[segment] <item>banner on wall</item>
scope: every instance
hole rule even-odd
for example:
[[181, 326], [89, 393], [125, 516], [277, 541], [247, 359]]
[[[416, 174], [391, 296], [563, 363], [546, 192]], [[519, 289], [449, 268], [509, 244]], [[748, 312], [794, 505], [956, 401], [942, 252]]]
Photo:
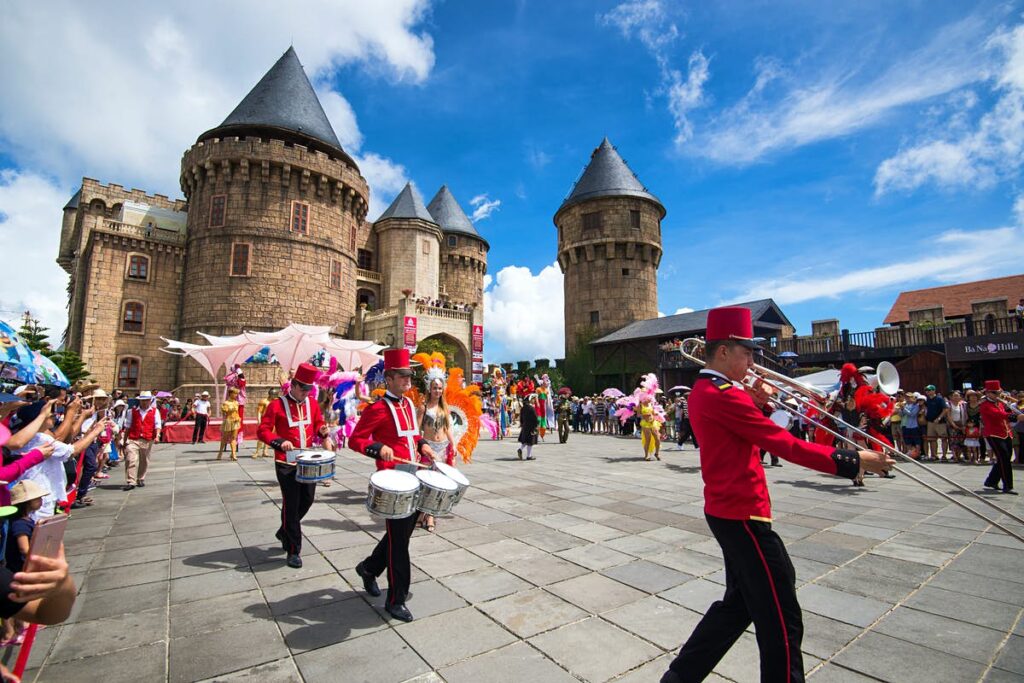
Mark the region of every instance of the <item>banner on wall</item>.
[[483, 372], [484, 368], [483, 357], [484, 334], [482, 325], [472, 325], [472, 382], [479, 383], [483, 382]]
[[404, 316], [404, 322], [403, 339], [404, 347], [411, 352], [415, 352], [417, 345], [417, 318], [414, 316]]

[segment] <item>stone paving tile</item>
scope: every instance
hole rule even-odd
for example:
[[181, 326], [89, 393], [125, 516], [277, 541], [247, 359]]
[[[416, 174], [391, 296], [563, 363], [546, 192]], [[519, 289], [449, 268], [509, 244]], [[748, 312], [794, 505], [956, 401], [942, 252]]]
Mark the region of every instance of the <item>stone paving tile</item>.
[[829, 658], [857, 637], [862, 631], [861, 627], [854, 626], [804, 610], [803, 615], [803, 635], [801, 648], [803, 652], [822, 659]]
[[1024, 637], [1014, 635], [1009, 638], [1002, 649], [994, 664], [998, 668], [1019, 676], [1024, 676]]
[[260, 683], [301, 683], [302, 679], [292, 659], [281, 659], [279, 660], [206, 679], [199, 683], [229, 683], [237, 681], [260, 681]]
[[910, 545], [900, 542], [898, 535], [897, 540], [888, 541], [877, 546], [871, 550], [871, 554], [899, 559], [940, 567], [950, 560], [953, 556], [953, 552], [944, 552]]
[[211, 598], [203, 602], [202, 609], [196, 609], [195, 604], [187, 603], [171, 606], [169, 611], [170, 637], [175, 638], [231, 627], [238, 624], [257, 619], [271, 619], [271, 614], [261, 591], [253, 590]]
[[555, 553], [559, 557], [592, 570], [599, 570], [626, 563], [635, 558], [627, 554], [619, 552], [597, 543], [577, 547]]
[[905, 603], [907, 607], [998, 630], [1004, 633], [1012, 627], [1021, 611], [1018, 606], [1001, 601], [997, 601], [962, 594], [929, 585], [925, 585]]
[[532, 533], [518, 538], [520, 540], [548, 553], [565, 550], [582, 545], [586, 545], [587, 541], [576, 536], [552, 529], [544, 528], [542, 532]]
[[37, 674], [38, 682], [72, 680], [78, 683], [137, 683], [141, 681], [161, 681], [167, 678], [166, 643], [161, 642], [89, 658], [51, 664], [47, 662]]
[[520, 642], [472, 658], [439, 671], [446, 683], [479, 683], [483, 681], [490, 683], [522, 683], [528, 681], [548, 683], [575, 683], [576, 679], [528, 644]]
[[257, 588], [257, 583], [253, 574], [229, 569], [176, 579], [170, 581], [170, 605], [203, 600], [233, 593], [242, 592]]
[[660, 650], [623, 630], [598, 618], [594, 617], [531, 638], [529, 642], [568, 670], [587, 681], [598, 682], [607, 681], [662, 654]]
[[1003, 641], [1006, 633], [945, 617], [904, 607], [898, 607], [878, 624], [874, 631], [916, 644], [929, 639], [942, 643], [944, 652], [966, 659], [971, 659], [983, 664], [987, 663]]
[[281, 640], [279, 631], [273, 622], [259, 620], [238, 625], [229, 629], [175, 639], [169, 643], [169, 681], [194, 681], [276, 660], [287, 655], [288, 651]]
[[167, 622], [167, 607], [163, 607], [115, 617], [88, 621], [65, 625], [60, 631], [49, 654], [49, 661], [53, 663], [93, 656], [141, 646], [166, 640]]
[[285, 643], [294, 654], [316, 649], [381, 630], [387, 627], [384, 620], [376, 610], [357, 596], [353, 595], [348, 598], [309, 609], [289, 613], [277, 620], [284, 635]]
[[701, 614], [679, 606], [655, 596], [648, 597], [602, 614], [602, 618], [643, 638], [666, 650], [675, 651], [680, 648], [702, 618]]
[[596, 573], [592, 573], [548, 586], [547, 590], [584, 609], [593, 614], [599, 614], [603, 612], [643, 598], [646, 594], [619, 582]]
[[[296, 665], [306, 683], [337, 683], [342, 666], [345, 683], [402, 683], [414, 677], [431, 671], [431, 667], [392, 629], [386, 629], [381, 631], [295, 656]], [[387, 657], [381, 657], [382, 653], [387, 653]]]
[[272, 614], [278, 616], [347, 599], [358, 594], [341, 575], [331, 573], [306, 579], [291, 581], [286, 580], [275, 584], [261, 586]]
[[518, 576], [535, 585], [543, 586], [587, 573], [590, 571], [583, 566], [549, 555], [539, 560], [526, 560], [513, 562], [503, 566], [506, 570]]
[[473, 554], [483, 558], [491, 563], [504, 566], [512, 562], [535, 560], [545, 556], [545, 552], [533, 546], [514, 539], [505, 539], [497, 542], [475, 546], [472, 550]]
[[959, 683], [978, 680], [985, 668], [982, 664], [950, 655], [944, 652], [872, 632], [865, 635], [834, 658], [835, 663], [880, 680], [898, 683]]
[[433, 668], [441, 668], [462, 660], [514, 642], [516, 638], [471, 606], [450, 613], [413, 621], [396, 627], [395, 631], [415, 649]]
[[476, 525], [466, 528], [449, 530], [445, 529], [440, 529], [438, 533], [444, 538], [457, 545], [464, 548], [471, 548], [475, 546], [502, 540], [506, 537], [499, 532], [490, 527]]
[[1024, 607], [1024, 584], [1010, 580], [1010, 575], [1004, 575], [999, 581], [981, 580], [979, 576], [955, 570], [948, 567], [941, 571], [928, 583], [929, 587], [943, 588], [947, 590], [1014, 604]]
[[485, 567], [480, 569], [440, 579], [441, 583], [470, 602], [477, 603], [501, 597], [531, 588], [529, 583], [498, 567]]
[[722, 560], [699, 553], [692, 552], [686, 549], [682, 550], [678, 549], [650, 556], [645, 559], [650, 561], [693, 576], [703, 576], [720, 570], [724, 567]]
[[872, 598], [856, 595], [815, 584], [808, 584], [798, 590], [798, 599], [804, 611], [809, 611], [856, 626], [865, 627], [871, 624], [892, 606]]
[[528, 591], [514, 593], [503, 598], [477, 605], [479, 609], [521, 638], [528, 638], [537, 634], [587, 617], [588, 613], [544, 590], [537, 588]]
[[455, 550], [442, 552], [422, 557], [412, 557], [412, 563], [429, 575], [435, 577], [443, 577], [477, 569], [489, 565], [489, 562], [474, 554], [460, 548]]
[[140, 585], [79, 594], [72, 615], [68, 621], [85, 621], [162, 607], [167, 605], [168, 588], [166, 583], [150, 583]]
[[601, 573], [616, 580], [649, 593], [658, 593], [695, 578], [693, 575], [683, 573], [664, 566], [643, 560], [638, 560], [633, 562], [603, 570]]

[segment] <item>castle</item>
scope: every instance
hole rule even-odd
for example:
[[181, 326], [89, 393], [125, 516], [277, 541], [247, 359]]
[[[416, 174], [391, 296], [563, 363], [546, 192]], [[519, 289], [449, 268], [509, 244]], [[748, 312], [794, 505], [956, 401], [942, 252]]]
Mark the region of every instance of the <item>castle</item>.
[[[181, 160], [180, 184], [185, 201], [86, 179], [64, 208], [58, 262], [70, 274], [66, 347], [80, 354], [97, 382], [126, 390], [207, 387], [211, 380], [197, 363], [161, 352], [164, 338], [206, 343], [197, 333], [234, 336], [243, 330], [272, 331], [293, 323], [332, 326], [337, 335], [410, 348], [427, 338], [441, 338], [456, 348], [456, 363], [477, 380], [483, 368], [483, 285], [489, 247], [445, 185], [427, 206], [410, 183], [375, 222], [368, 222], [369, 187], [352, 157], [344, 151], [293, 49], [289, 48], [221, 124], [201, 134]], [[249, 384], [275, 384], [277, 368], [267, 366], [250, 370]]]

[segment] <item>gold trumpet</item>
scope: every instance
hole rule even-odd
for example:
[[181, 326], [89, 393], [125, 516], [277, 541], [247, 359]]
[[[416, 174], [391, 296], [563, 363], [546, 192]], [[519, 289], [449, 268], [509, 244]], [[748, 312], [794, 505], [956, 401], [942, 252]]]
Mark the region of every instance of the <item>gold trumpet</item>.
[[[1024, 524], [1024, 519], [999, 506], [893, 447], [855, 425], [850, 425], [836, 416], [830, 416], [837, 426], [845, 428], [847, 435], [831, 428], [819, 420], [800, 413], [799, 408], [782, 401], [774, 401], [777, 406], [794, 416], [801, 418], [858, 449], [862, 447], [847, 434], [855, 434], [878, 446], [895, 457], [914, 464], [966, 494], [973, 497], [1018, 523]], [[756, 366], [748, 372], [744, 383], [764, 382], [799, 404], [821, 411], [823, 403], [828, 400], [829, 394], [782, 374], [761, 366]], [[929, 484], [898, 466], [893, 466], [898, 472], [1016, 539], [1024, 544], [1024, 536], [965, 504], [948, 493]], [[705, 341], [697, 338], [690, 338], [683, 341], [679, 351], [683, 357], [703, 367], [706, 363], [703, 357]], [[880, 364], [878, 370], [878, 385], [885, 393], [894, 394], [898, 388], [899, 380], [895, 367], [887, 368]]]

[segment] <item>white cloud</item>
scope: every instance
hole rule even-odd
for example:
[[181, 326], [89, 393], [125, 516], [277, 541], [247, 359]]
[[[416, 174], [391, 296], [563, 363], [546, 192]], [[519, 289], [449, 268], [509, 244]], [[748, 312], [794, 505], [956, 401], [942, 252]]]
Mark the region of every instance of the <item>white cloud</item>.
[[913, 284], [918, 288], [924, 281], [944, 284], [974, 280], [1018, 271], [1024, 256], [1024, 210], [1024, 205], [1019, 197], [1014, 206], [1018, 223], [1011, 226], [972, 231], [950, 230], [939, 235], [926, 250], [910, 259], [844, 272], [837, 276], [831, 264], [808, 270], [798, 279], [783, 277], [751, 283], [747, 290], [731, 298], [740, 301], [770, 297], [780, 304], [791, 304], [822, 298], [837, 298], [843, 295], [878, 291], [888, 288]]
[[674, 314], [675, 315], [689, 313], [694, 311], [695, 310], [689, 307], [682, 307], [677, 309], [676, 310]]
[[382, 213], [394, 198], [404, 187], [408, 181], [406, 170], [404, 166], [372, 152], [361, 155], [352, 155], [370, 186], [370, 205], [367, 219], [372, 221]]
[[1018, 225], [1024, 225], [1024, 195], [1018, 195], [1014, 202], [1013, 209], [1014, 215]]
[[564, 337], [563, 276], [557, 264], [550, 264], [535, 275], [526, 267], [508, 266], [500, 270], [492, 280], [485, 279], [484, 304], [485, 325], [489, 362], [503, 362], [543, 358], [556, 359], [564, 356]]
[[767, 155], [846, 135], [878, 123], [901, 107], [953, 92], [966, 85], [986, 79], [990, 72], [992, 52], [986, 49], [987, 25], [983, 17], [972, 16], [943, 28], [924, 46], [906, 55], [897, 56], [879, 74], [863, 50], [850, 50], [849, 64], [831, 64], [813, 67], [817, 72], [808, 73], [808, 68], [796, 65], [788, 69], [776, 60], [762, 58], [755, 62], [755, 83], [745, 96], [707, 123], [691, 148], [694, 152], [724, 164], [741, 166], [756, 162]]
[[474, 211], [470, 218], [475, 222], [486, 219], [499, 209], [502, 201], [497, 199], [491, 200], [486, 192], [473, 197], [469, 201], [470, 205], [474, 207]]
[[675, 142], [680, 148], [693, 137], [693, 128], [688, 113], [706, 103], [704, 87], [710, 76], [708, 60], [701, 50], [694, 51], [689, 57], [686, 77], [679, 70], [672, 67], [670, 48], [681, 34], [662, 0], [629, 0], [598, 17], [601, 24], [617, 28], [626, 39], [635, 38], [644, 46], [655, 60], [659, 70], [661, 83], [655, 95], [665, 95], [676, 131]]
[[[84, 174], [178, 197], [179, 158], [200, 133], [219, 124], [292, 41], [312, 81], [325, 93], [340, 68], [353, 64], [392, 80], [422, 82], [434, 65], [433, 39], [420, 28], [429, 11], [429, 0], [397, 0], [366, 3], [359, 0], [309, 0], [299, 3], [261, 3], [257, 9], [235, 2], [207, 3], [199, 16], [191, 3], [142, 3], [118, 0], [90, 5], [63, 0], [44, 3], [4, 3], [0, 8], [0, 87], [5, 97], [0, 113], [0, 137], [5, 141], [7, 154], [20, 167], [43, 172], [70, 186]], [[344, 99], [326, 101], [340, 135], [358, 143], [357, 127], [344, 125]]]
[[551, 155], [536, 146], [531, 144], [527, 147], [526, 154], [526, 161], [536, 170], [541, 170], [549, 164], [552, 159]]
[[66, 323], [66, 289], [68, 277], [55, 261], [58, 254], [62, 209], [72, 192], [39, 175], [6, 170], [0, 172], [0, 253], [8, 255], [4, 260], [4, 285], [0, 292], [0, 318], [18, 326], [21, 313], [28, 309], [47, 328], [54, 348], [60, 344]]
[[1010, 31], [997, 33], [987, 42], [1003, 59], [993, 84], [997, 97], [993, 107], [980, 116], [974, 128], [965, 122], [967, 112], [976, 106], [977, 96], [967, 99], [954, 112], [947, 124], [926, 139], [915, 143], [880, 164], [874, 178], [876, 196], [895, 191], [911, 191], [931, 182], [941, 188], [967, 187], [986, 188], [1004, 178], [1016, 175], [1024, 161], [1024, 25]]

